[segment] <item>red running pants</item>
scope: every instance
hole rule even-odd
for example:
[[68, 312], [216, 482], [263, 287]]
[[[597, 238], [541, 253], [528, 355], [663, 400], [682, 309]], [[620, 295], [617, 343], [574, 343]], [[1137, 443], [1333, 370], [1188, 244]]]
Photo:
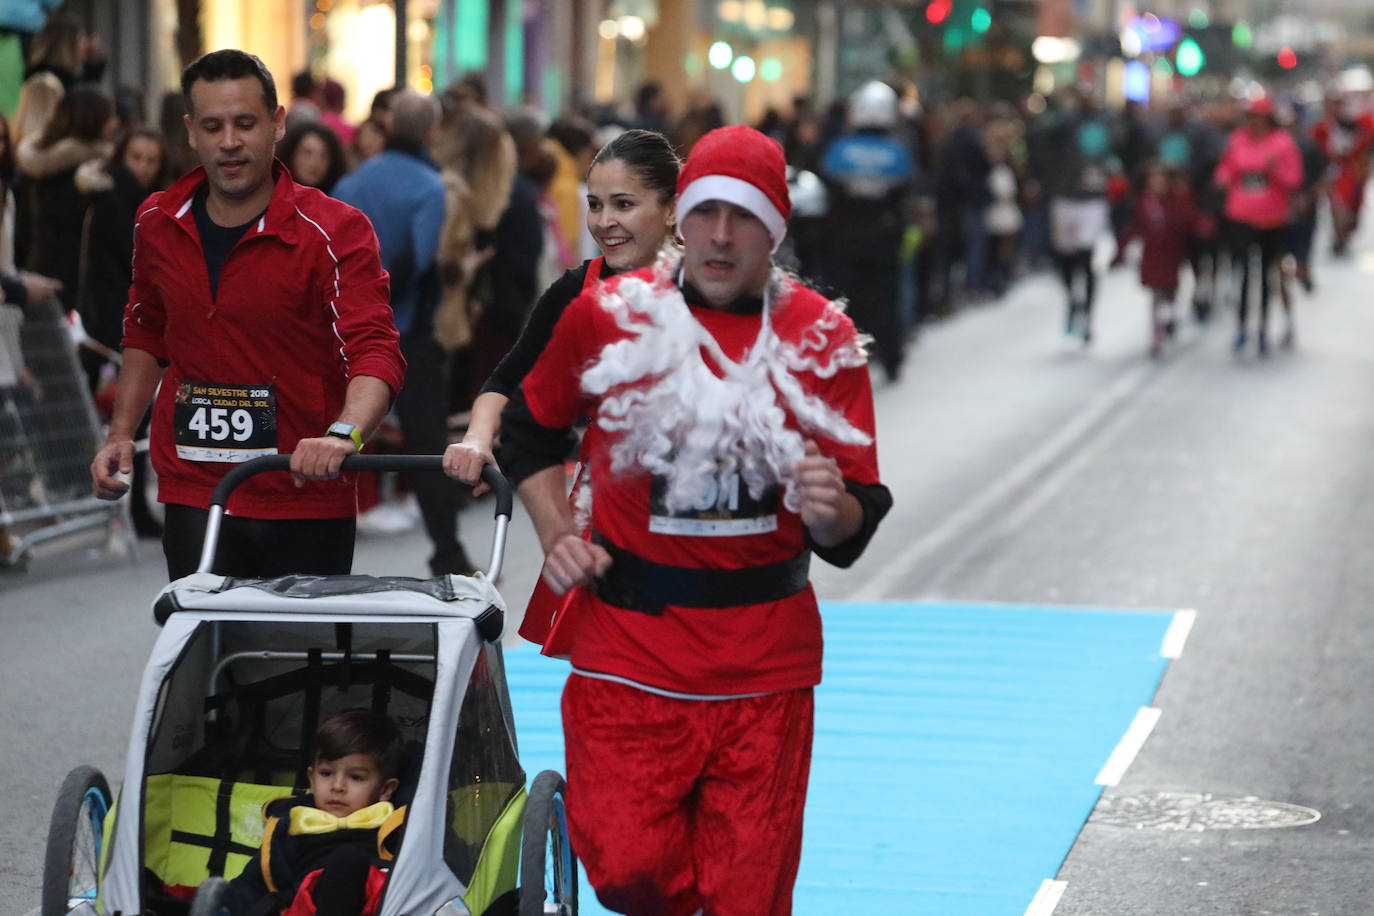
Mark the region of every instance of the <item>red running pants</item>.
[[668, 698], [617, 683], [571, 675], [562, 697], [568, 791], [567, 800], [572, 843], [603, 906], [631, 916], [688, 916], [700, 910], [707, 916], [785, 916], [791, 912], [792, 891], [798, 869], [813, 731], [813, 694], [810, 688], [751, 698], [705, 701]]

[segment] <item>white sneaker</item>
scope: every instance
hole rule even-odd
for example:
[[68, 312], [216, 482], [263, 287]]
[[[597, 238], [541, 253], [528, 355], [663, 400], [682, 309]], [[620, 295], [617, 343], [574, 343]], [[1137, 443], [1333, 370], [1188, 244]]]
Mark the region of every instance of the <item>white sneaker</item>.
[[378, 536], [399, 534], [414, 529], [417, 520], [400, 506], [385, 503], [375, 506], [357, 516], [357, 532], [362, 535]]

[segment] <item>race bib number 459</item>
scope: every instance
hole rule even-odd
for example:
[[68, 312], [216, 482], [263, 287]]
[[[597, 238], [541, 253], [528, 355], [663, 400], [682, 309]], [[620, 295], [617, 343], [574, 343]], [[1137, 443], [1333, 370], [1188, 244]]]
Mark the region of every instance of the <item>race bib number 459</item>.
[[277, 453], [276, 391], [271, 384], [241, 385], [182, 380], [178, 385], [175, 398], [174, 417], [176, 450], [178, 457], [186, 460], [237, 463], [260, 456]]

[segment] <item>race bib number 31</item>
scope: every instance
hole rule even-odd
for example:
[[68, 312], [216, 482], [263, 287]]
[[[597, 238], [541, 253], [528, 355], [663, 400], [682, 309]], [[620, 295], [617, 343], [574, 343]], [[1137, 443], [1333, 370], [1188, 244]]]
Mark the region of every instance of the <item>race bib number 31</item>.
[[174, 420], [177, 457], [187, 460], [234, 463], [246, 461], [259, 456], [277, 453], [276, 391], [271, 384], [241, 385], [182, 380], [178, 385], [175, 399]]
[[658, 475], [651, 476], [649, 530], [654, 533], [683, 536], [720, 537], [752, 535], [777, 531], [777, 511], [779, 492], [777, 485], [769, 485], [758, 499], [754, 499], [737, 473], [720, 472], [711, 493], [707, 493], [700, 504], [679, 512], [669, 512], [664, 499], [667, 488], [667, 481]]

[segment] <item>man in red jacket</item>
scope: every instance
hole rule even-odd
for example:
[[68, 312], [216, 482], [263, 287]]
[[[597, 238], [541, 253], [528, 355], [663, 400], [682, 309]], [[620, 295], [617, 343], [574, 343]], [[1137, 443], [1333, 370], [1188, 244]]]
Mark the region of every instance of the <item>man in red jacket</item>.
[[[892, 501], [878, 474], [867, 355], [850, 319], [839, 307], [773, 267], [770, 256], [784, 236], [790, 205], [781, 146], [750, 127], [711, 131], [695, 145], [679, 177], [677, 211], [685, 248], [649, 268], [616, 277], [573, 300], [503, 418], [503, 467], [517, 481], [545, 550], [544, 581], [555, 593], [577, 590], [571, 602], [573, 672], [563, 694], [570, 831], [600, 901], [616, 913], [683, 915], [699, 912], [778, 916], [788, 913], [798, 864], [812, 737], [812, 689], [821, 676], [821, 618], [808, 578], [810, 555], [844, 567], [859, 557]], [[564, 431], [586, 412], [590, 536], [584, 539], [563, 490]]]
[[295, 183], [272, 153], [285, 124], [272, 78], [258, 57], [229, 48], [204, 55], [182, 75], [189, 137], [203, 165], [142, 204], [136, 223], [133, 281], [124, 320], [124, 357], [111, 429], [91, 468], [95, 493], [116, 500], [128, 487], [114, 474], [130, 472], [134, 429], [153, 397], [152, 456], [166, 513], [164, 549], [173, 580], [196, 569], [213, 488], [231, 464], [264, 454], [292, 452], [292, 477], [265, 475], [246, 482], [229, 500], [214, 571], [239, 576], [348, 573], [351, 569], [356, 513], [355, 483], [338, 474], [343, 457], [358, 451], [384, 415], [401, 384], [404, 367], [375, 236], [367, 219], [355, 209]]

